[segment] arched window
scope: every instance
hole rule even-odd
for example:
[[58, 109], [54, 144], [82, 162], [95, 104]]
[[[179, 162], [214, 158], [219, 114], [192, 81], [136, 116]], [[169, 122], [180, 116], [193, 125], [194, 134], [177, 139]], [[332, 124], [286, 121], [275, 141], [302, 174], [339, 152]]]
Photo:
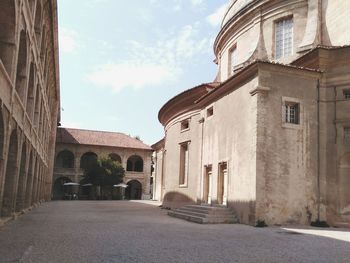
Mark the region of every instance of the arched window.
[[39, 46], [40, 42], [39, 44], [40, 39], [41, 31], [42, 12], [41, 3], [38, 1], [36, 5], [35, 19], [34, 28], [35, 33], [38, 46]]
[[140, 156], [136, 155], [132, 155], [134, 156], [129, 157], [127, 161], [127, 171], [142, 172], [143, 172], [143, 160]]
[[87, 170], [91, 167], [96, 164], [97, 160], [97, 155], [95, 153], [91, 152], [88, 152], [83, 154], [80, 160], [80, 168], [86, 170]]
[[56, 160], [55, 167], [64, 168], [74, 168], [74, 154], [70, 151], [66, 150], [63, 150], [57, 155]]
[[27, 76], [26, 74], [27, 64], [27, 37], [26, 33], [23, 29], [20, 34], [20, 38], [18, 54], [17, 66], [16, 81], [16, 90], [18, 94], [22, 101], [24, 101], [25, 89], [26, 80]]
[[121, 158], [118, 154], [112, 153], [110, 154], [109, 155], [109, 156], [113, 161], [121, 163]]
[[0, 3], [0, 58], [7, 71], [9, 76], [11, 76], [13, 57], [15, 49], [15, 32], [16, 18], [15, 5], [15, 1], [11, 0], [1, 0]]
[[14, 193], [16, 173], [17, 169], [18, 147], [18, 142], [17, 131], [13, 130], [11, 134], [10, 139], [8, 151], [8, 155], [6, 169], [3, 194], [2, 205], [1, 216], [8, 217], [12, 215], [13, 211]]
[[34, 79], [35, 75], [34, 71], [34, 65], [35, 64], [31, 63], [30, 68], [29, 80], [28, 85], [27, 99], [26, 106], [26, 110], [29, 117], [32, 122], [33, 120], [34, 102]]

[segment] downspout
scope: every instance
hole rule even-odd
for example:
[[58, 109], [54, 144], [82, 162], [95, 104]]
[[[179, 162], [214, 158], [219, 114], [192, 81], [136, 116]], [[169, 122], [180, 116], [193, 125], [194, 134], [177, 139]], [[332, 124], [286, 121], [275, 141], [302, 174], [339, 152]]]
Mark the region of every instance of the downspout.
[[200, 168], [201, 173], [200, 176], [200, 188], [201, 186], [200, 193], [200, 201], [202, 204], [203, 200], [202, 196], [203, 194], [203, 186], [204, 188], [203, 181], [203, 176], [204, 172], [203, 167], [203, 154], [204, 136], [204, 117], [203, 117], [198, 121], [201, 125], [201, 149]]
[[317, 83], [317, 220], [319, 223], [320, 219], [320, 205], [321, 201], [320, 188], [320, 82], [318, 78]]

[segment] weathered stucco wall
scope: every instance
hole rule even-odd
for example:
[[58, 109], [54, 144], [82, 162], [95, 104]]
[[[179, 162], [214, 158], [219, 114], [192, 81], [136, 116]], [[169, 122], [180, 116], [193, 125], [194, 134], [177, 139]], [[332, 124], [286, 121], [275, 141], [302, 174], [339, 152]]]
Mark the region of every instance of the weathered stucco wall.
[[[257, 179], [257, 219], [264, 220], [267, 224], [296, 223], [306, 224], [315, 219], [317, 215], [317, 127], [317, 84], [318, 74], [292, 69], [282, 69], [269, 65], [262, 67], [259, 73], [259, 84], [264, 87], [268, 87], [269, 91], [264, 95], [259, 93], [260, 98], [258, 106], [261, 114], [258, 120], [259, 137], [263, 139], [258, 145], [259, 165]], [[284, 101], [299, 103], [300, 115], [300, 124], [285, 124]]]

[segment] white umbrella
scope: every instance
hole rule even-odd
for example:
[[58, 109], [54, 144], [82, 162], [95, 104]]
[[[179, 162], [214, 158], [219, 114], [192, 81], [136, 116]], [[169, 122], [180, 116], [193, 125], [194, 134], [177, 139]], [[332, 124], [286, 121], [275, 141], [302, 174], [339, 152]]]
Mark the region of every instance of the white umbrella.
[[119, 183], [121, 184], [113, 185], [113, 187], [118, 187], [127, 188], [128, 186], [128, 185], [124, 183]]
[[68, 186], [81, 185], [79, 183], [69, 182], [63, 184], [64, 186]]
[[94, 184], [89, 183], [81, 185], [84, 187], [88, 186], [92, 186]]

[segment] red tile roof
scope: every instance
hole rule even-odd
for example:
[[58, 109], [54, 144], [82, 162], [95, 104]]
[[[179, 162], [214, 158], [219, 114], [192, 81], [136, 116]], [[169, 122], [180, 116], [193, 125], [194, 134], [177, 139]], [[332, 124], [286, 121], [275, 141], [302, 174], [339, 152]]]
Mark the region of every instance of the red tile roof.
[[127, 148], [147, 150], [152, 150], [152, 148], [140, 141], [125, 134], [116, 132], [97, 131], [87, 130], [68, 128], [59, 127], [57, 130], [56, 141], [57, 143], [78, 144], [88, 145], [107, 146], [112, 147]]

